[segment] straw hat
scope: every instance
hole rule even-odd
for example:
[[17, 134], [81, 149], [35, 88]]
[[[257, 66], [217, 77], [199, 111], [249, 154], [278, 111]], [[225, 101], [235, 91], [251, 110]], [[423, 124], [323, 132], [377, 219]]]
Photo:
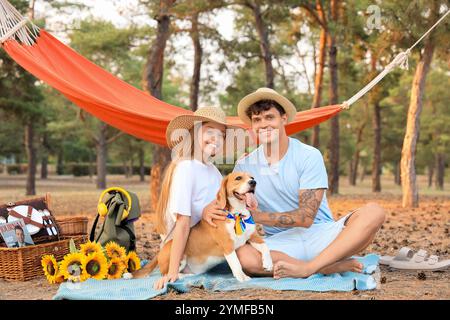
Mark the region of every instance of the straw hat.
[[258, 89], [254, 92], [246, 96], [239, 102], [238, 107], [238, 115], [241, 120], [245, 123], [251, 125], [251, 120], [246, 114], [247, 109], [253, 104], [258, 101], [263, 100], [273, 100], [280, 104], [285, 111], [288, 117], [287, 121], [288, 123], [294, 120], [297, 111], [295, 107], [292, 102], [272, 89], [263, 87]]
[[194, 126], [195, 122], [214, 122], [226, 126], [226, 129], [239, 129], [239, 127], [232, 126], [227, 124], [226, 120], [226, 116], [224, 112], [220, 108], [216, 107], [205, 107], [197, 109], [192, 115], [182, 115], [178, 116], [171, 120], [166, 130], [166, 139], [168, 147], [172, 149], [174, 147], [179, 143], [180, 143], [183, 137], [178, 135], [176, 140], [171, 139], [172, 134], [175, 130], [179, 129], [183, 129], [190, 130]]

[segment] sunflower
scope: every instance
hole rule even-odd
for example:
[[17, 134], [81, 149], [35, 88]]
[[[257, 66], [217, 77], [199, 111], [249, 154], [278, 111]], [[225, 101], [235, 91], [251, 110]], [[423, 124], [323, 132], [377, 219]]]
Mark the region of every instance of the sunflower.
[[122, 260], [118, 258], [115, 258], [111, 259], [108, 265], [108, 272], [107, 279], [117, 279], [121, 278], [122, 275], [126, 268], [126, 267]]
[[82, 267], [86, 256], [80, 253], [70, 253], [65, 256], [60, 265], [60, 271], [64, 278], [73, 281], [83, 281], [87, 278], [84, 277]]
[[108, 272], [108, 264], [105, 256], [101, 253], [91, 253], [85, 258], [82, 266], [83, 270], [84, 278], [92, 278], [98, 280], [102, 280], [107, 276]]
[[130, 251], [129, 253], [123, 261], [125, 262], [125, 265], [129, 273], [133, 273], [133, 272], [138, 270], [141, 268], [141, 264], [140, 260], [138, 256], [134, 251]]
[[126, 252], [125, 248], [121, 246], [116, 243], [111, 241], [112, 242], [107, 243], [105, 247], [107, 256], [111, 259], [113, 258], [117, 258], [122, 259], [126, 258]]
[[61, 274], [61, 270], [59, 270], [55, 277], [55, 283], [58, 284], [62, 283], [64, 280], [64, 276], [65, 275]]
[[56, 281], [58, 274], [59, 269], [58, 264], [54, 256], [52, 255], [44, 255], [41, 260], [41, 264], [45, 275], [50, 284], [58, 283]]
[[98, 243], [89, 241], [85, 243], [80, 245], [80, 252], [85, 255], [87, 256], [92, 253], [98, 253], [103, 254], [103, 250], [101, 245]]

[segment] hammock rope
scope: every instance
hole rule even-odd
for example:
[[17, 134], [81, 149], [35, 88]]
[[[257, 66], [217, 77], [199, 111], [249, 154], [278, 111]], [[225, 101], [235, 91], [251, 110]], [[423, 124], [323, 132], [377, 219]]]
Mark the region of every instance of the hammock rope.
[[[0, 44], [10, 56], [14, 60], [26, 70], [60, 92], [69, 100], [95, 117], [114, 127], [138, 138], [159, 144], [165, 145], [165, 129], [172, 118], [180, 114], [192, 114], [192, 111], [168, 104], [128, 84], [91, 62], [68, 47], [21, 15], [7, 0], [0, 0]], [[321, 107], [298, 112], [294, 120], [286, 126], [286, 130], [289, 135], [309, 128], [329, 119], [356, 102], [393, 70], [398, 67], [408, 69], [408, 57], [412, 49], [430, 33], [450, 12], [449, 10], [407, 50], [398, 54], [373, 80], [349, 99], [341, 104]], [[237, 117], [227, 117], [229, 122], [233, 125], [248, 129]]]
[[16, 37], [23, 43], [30, 46], [34, 44], [38, 36], [39, 28], [26, 18], [22, 16], [20, 12], [17, 11], [15, 7], [11, 5], [8, 1], [0, 0], [0, 44], [2, 44], [6, 41], [11, 38]]
[[341, 104], [344, 109], [349, 109], [349, 107], [363, 96], [369, 91], [377, 84], [388, 74], [397, 67], [408, 70], [409, 67], [408, 58], [413, 48], [427, 36], [438, 24], [442, 22], [445, 17], [450, 13], [449, 9], [435, 24], [431, 27], [410, 47], [406, 51], [401, 52], [386, 66], [382, 72], [363, 88], [359, 91], [352, 97], [346, 101]]

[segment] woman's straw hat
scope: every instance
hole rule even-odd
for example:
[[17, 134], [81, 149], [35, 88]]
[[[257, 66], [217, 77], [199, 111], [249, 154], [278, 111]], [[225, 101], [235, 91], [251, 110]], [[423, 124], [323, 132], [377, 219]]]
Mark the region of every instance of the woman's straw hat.
[[294, 120], [297, 111], [295, 107], [292, 102], [272, 89], [263, 87], [258, 89], [254, 92], [246, 96], [239, 102], [238, 107], [238, 115], [241, 120], [245, 123], [251, 125], [251, 120], [246, 114], [247, 109], [253, 104], [258, 101], [263, 100], [273, 100], [280, 104], [285, 111], [287, 115], [288, 119], [287, 121], [288, 123]]
[[196, 122], [214, 122], [226, 126], [226, 129], [239, 129], [239, 127], [232, 126], [227, 124], [226, 117], [224, 111], [217, 107], [205, 107], [197, 109], [192, 115], [182, 115], [178, 116], [171, 120], [166, 130], [166, 139], [168, 147], [172, 149], [174, 147], [183, 140], [184, 136], [182, 131], [181, 134], [177, 134], [173, 135], [176, 130], [181, 129], [190, 130], [194, 126]]

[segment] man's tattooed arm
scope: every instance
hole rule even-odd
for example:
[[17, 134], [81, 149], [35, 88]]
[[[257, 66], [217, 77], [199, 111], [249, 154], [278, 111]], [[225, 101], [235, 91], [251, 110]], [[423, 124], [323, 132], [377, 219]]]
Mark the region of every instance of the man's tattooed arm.
[[298, 209], [286, 212], [277, 213], [256, 211], [252, 209], [252, 214], [255, 222], [263, 224], [263, 225], [279, 227], [310, 227], [314, 220], [320, 206], [325, 190], [326, 189], [308, 189], [299, 191], [299, 205]]

